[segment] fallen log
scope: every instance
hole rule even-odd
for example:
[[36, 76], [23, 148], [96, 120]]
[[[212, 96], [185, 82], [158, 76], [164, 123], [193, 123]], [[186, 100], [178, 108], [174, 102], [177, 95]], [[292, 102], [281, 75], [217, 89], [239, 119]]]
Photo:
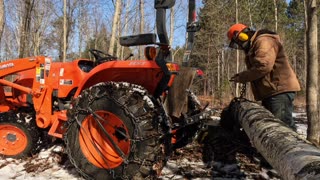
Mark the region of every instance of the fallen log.
[[187, 91], [191, 86], [196, 73], [196, 69], [191, 67], [181, 67], [179, 73], [175, 78], [173, 82], [172, 87], [170, 87], [167, 97], [164, 103], [164, 106], [169, 116], [172, 116], [178, 118], [180, 117], [182, 113], [186, 113], [188, 110], [188, 104], [187, 97], [188, 93]]
[[223, 112], [221, 116], [221, 125], [230, 129], [234, 130], [242, 128], [250, 140], [251, 143], [257, 150], [279, 174], [284, 180], [304, 179], [308, 180], [313, 179], [320, 179], [320, 150], [287, 126], [280, 120], [275, 118], [272, 113], [256, 103], [244, 100], [235, 99]]

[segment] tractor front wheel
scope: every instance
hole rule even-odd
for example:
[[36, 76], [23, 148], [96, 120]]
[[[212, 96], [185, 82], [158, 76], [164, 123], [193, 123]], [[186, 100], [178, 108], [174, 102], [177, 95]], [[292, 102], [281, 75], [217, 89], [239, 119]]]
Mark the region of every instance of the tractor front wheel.
[[169, 129], [166, 122], [166, 117], [161, 105], [152, 100], [145, 89], [139, 86], [126, 83], [118, 83], [110, 82], [108, 83], [101, 83], [83, 91], [79, 97], [74, 100], [72, 109], [68, 111], [68, 123], [67, 131], [64, 138], [66, 145], [68, 155], [71, 161], [80, 173], [87, 179], [144, 179], [148, 177], [156, 177], [166, 162], [170, 142]]
[[40, 132], [35, 123], [34, 116], [22, 113], [15, 114], [14, 112], [8, 112], [0, 114], [0, 154], [6, 157], [19, 158], [25, 157], [37, 152], [40, 148], [40, 139], [41, 137]]

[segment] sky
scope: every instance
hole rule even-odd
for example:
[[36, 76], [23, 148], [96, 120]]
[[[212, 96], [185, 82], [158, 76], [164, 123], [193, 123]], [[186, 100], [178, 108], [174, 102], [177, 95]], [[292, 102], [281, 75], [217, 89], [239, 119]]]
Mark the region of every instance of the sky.
[[[174, 41], [171, 47], [184, 46], [186, 42], [186, 27], [188, 15], [188, 5], [186, 0], [176, 0], [175, 11], [175, 20]], [[104, 24], [108, 28], [107, 32], [111, 32], [114, 12], [114, 7], [113, 2], [116, 0], [88, 0], [92, 5], [97, 7], [90, 7], [90, 11], [89, 13], [94, 13], [99, 14], [99, 22]], [[155, 33], [155, 17], [154, 0], [145, 0], [145, 12], [146, 24], [145, 33]], [[18, 27], [19, 19], [16, 15], [17, 9], [10, 9], [12, 8], [10, 4], [15, 4], [14, 1], [5, 0], [5, 4], [7, 9], [6, 22], [9, 27], [8, 31], [17, 31], [16, 28]], [[69, 40], [69, 49], [75, 53], [78, 53], [80, 40], [79, 36], [79, 30], [75, 29], [72, 35]], [[63, 4], [61, 0], [53, 0], [54, 7], [53, 9], [54, 13], [52, 18], [56, 18], [56, 16], [62, 16], [63, 12], [62, 10]], [[54, 59], [58, 57], [58, 51], [57, 47], [49, 47], [51, 48], [44, 47], [42, 53], [43, 55], [53, 57]], [[136, 13], [132, 13], [130, 18], [131, 22], [136, 22], [135, 18], [140, 15], [136, 12], [139, 12], [135, 9], [138, 4], [137, 0], [131, 0], [131, 11]], [[51, 34], [54, 30], [51, 23], [47, 25], [45, 29], [46, 33]], [[168, 36], [170, 33], [169, 28], [170, 18], [169, 20], [170, 10], [167, 10], [167, 22]], [[16, 53], [9, 56], [0, 54], [0, 57], [5, 56], [8, 58], [16, 57]], [[91, 16], [90, 22], [87, 22], [94, 26], [93, 18], [93, 14]], [[196, 0], [198, 8], [201, 4], [201, 0]], [[123, 8], [125, 11], [125, 5], [129, 0], [122, 0], [124, 1]], [[83, 49], [85, 48], [85, 44], [82, 41], [81, 48]], [[131, 31], [128, 35], [135, 35]], [[13, 39], [15, 38], [14, 34], [11, 34]], [[123, 15], [122, 17], [123, 21], [124, 19]], [[16, 38], [15, 41], [19, 41]], [[0, 50], [0, 53], [4, 51]], [[74, 0], [69, 2], [76, 1]]]

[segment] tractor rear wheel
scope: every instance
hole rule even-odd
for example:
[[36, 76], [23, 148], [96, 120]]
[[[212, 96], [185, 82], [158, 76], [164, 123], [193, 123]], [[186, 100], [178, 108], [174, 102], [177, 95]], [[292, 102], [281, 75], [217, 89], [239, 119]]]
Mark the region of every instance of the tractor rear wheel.
[[39, 145], [41, 136], [40, 132], [35, 123], [34, 116], [22, 113], [15, 114], [14, 112], [9, 112], [0, 114], [0, 155], [7, 157], [18, 158], [22, 158], [30, 155], [37, 152], [40, 148]]
[[64, 138], [68, 155], [71, 161], [78, 171], [87, 179], [142, 179], [155, 177], [159, 174], [166, 162], [169, 152], [170, 140], [168, 122], [163, 109], [161, 105], [149, 97], [145, 89], [140, 86], [124, 83], [119, 83], [109, 82], [107, 83], [101, 83], [83, 91], [79, 97], [74, 100], [72, 109], [68, 111], [68, 126]]

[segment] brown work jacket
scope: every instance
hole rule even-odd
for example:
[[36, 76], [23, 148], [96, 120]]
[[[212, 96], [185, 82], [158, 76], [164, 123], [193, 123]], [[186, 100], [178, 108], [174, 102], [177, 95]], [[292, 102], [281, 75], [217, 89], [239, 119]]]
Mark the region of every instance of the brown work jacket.
[[246, 54], [245, 63], [246, 61], [247, 70], [239, 73], [239, 80], [241, 83], [250, 82], [251, 84], [252, 91], [256, 100], [261, 100], [268, 97], [285, 92], [293, 92], [300, 91], [300, 87], [299, 82], [290, 64], [289, 63], [288, 58], [280, 41], [279, 35], [275, 34], [263, 34], [257, 35], [258, 31], [250, 38], [251, 44], [250, 50]]

